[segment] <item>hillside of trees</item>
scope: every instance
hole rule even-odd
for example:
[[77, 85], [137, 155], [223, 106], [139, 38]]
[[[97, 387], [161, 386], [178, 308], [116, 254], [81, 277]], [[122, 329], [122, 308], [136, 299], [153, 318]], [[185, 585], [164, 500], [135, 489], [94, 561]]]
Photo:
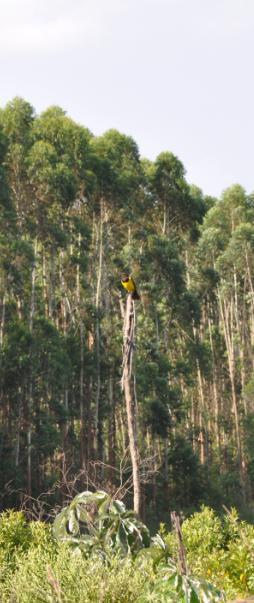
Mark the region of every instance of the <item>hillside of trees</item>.
[[136, 303], [136, 343], [134, 367], [143, 519], [150, 525], [168, 517], [170, 509], [180, 509], [185, 513], [198, 509], [202, 503], [218, 508], [234, 505], [250, 518], [253, 506], [254, 470], [254, 199], [237, 183], [225, 190], [220, 199], [204, 196], [200, 188], [188, 184], [183, 163], [170, 152], [162, 152], [154, 162], [141, 158], [137, 144], [132, 138], [113, 129], [99, 137], [75, 122], [60, 107], [51, 107], [38, 116], [27, 100], [15, 98], [0, 110], [0, 385], [0, 508], [23, 506], [24, 500], [40, 499], [50, 506], [61, 504], [71, 492], [93, 488], [116, 492], [132, 504], [132, 475], [125, 404], [121, 387], [123, 326], [122, 309], [127, 296], [121, 285], [122, 272], [133, 273], [142, 299]]

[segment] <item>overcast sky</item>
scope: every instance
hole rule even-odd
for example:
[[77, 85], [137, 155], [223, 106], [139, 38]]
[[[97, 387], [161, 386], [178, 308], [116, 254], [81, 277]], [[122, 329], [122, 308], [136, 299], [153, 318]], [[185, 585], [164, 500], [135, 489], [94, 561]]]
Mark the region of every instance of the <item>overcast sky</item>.
[[113, 127], [132, 136], [138, 144], [141, 155], [153, 160], [161, 151], [170, 150], [185, 164], [187, 181], [201, 187], [205, 193], [218, 196], [227, 187], [239, 181], [249, 193], [254, 190], [254, 0], [0, 0], [0, 103], [2, 107], [15, 96], [21, 96], [33, 105], [37, 114], [53, 104], [59, 105], [74, 119], [98, 135]]

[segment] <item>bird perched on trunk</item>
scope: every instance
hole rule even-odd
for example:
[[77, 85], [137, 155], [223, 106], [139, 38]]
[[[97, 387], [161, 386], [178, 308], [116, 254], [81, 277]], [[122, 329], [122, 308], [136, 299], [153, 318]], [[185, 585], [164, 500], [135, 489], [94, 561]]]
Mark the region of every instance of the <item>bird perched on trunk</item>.
[[135, 282], [132, 277], [125, 274], [123, 275], [122, 276], [121, 283], [126, 290], [131, 294], [133, 300], [140, 300], [140, 296], [137, 290], [137, 288]]

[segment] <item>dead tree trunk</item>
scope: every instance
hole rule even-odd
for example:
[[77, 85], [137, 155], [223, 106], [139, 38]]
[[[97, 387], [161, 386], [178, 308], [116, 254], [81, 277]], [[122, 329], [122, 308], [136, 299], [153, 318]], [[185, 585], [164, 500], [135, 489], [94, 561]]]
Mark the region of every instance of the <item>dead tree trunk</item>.
[[139, 516], [141, 509], [141, 493], [140, 482], [139, 459], [138, 443], [137, 438], [137, 413], [136, 402], [134, 394], [134, 388], [132, 370], [134, 346], [135, 328], [135, 313], [134, 302], [130, 293], [127, 298], [124, 323], [123, 342], [123, 363], [122, 386], [122, 390], [124, 391], [127, 415], [128, 431], [130, 453], [132, 466], [133, 482], [134, 506], [134, 510]]
[[176, 534], [178, 547], [178, 556], [179, 570], [181, 575], [186, 575], [187, 573], [187, 568], [186, 557], [185, 548], [183, 542], [183, 538], [178, 514], [174, 511], [172, 512], [171, 513], [171, 520], [172, 526]]

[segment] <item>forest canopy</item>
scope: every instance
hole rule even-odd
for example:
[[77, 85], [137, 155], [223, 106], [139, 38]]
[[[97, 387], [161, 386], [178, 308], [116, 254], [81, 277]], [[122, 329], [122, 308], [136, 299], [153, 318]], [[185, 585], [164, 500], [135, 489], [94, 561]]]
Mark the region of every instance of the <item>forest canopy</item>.
[[252, 508], [254, 481], [254, 405], [254, 199], [238, 183], [230, 186], [219, 199], [205, 196], [199, 188], [187, 182], [185, 169], [180, 159], [168, 151], [161, 152], [154, 162], [140, 157], [137, 143], [129, 136], [112, 129], [97, 137], [88, 129], [76, 123], [59, 107], [51, 107], [38, 116], [28, 101], [17, 97], [0, 110], [0, 263], [0, 468], [1, 508], [20, 505], [26, 493], [35, 499], [45, 492], [52, 504], [62, 501], [76, 477], [78, 485], [86, 483], [112, 491], [120, 487], [128, 499], [131, 475], [125, 405], [121, 391], [122, 323], [121, 305], [125, 300], [125, 292], [121, 288], [121, 273], [134, 275], [142, 299], [136, 305], [135, 389], [138, 414], [138, 437], [144, 517], [155, 522], [167, 516], [170, 507], [189, 512], [204, 503], [217, 507], [234, 504], [245, 511]]

